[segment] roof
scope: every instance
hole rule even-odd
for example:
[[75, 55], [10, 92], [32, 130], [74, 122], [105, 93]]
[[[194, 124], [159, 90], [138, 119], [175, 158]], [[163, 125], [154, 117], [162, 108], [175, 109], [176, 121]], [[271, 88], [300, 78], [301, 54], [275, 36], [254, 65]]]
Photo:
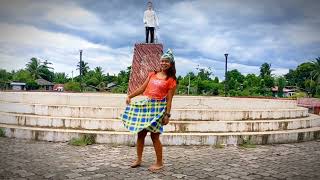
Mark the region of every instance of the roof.
[[107, 84], [107, 88], [111, 88], [115, 86], [117, 86], [117, 84], [113, 82]]
[[38, 85], [52, 85], [53, 87], [54, 84], [44, 79], [37, 79], [36, 82]]
[[17, 82], [11, 82], [10, 85], [23, 86], [27, 85], [25, 84], [27, 83]]
[[[297, 90], [292, 88], [293, 89], [291, 89], [286, 86], [286, 87], [283, 88], [283, 92], [294, 92]], [[278, 86], [275, 86], [270, 89], [274, 92], [280, 91], [279, 90]]]

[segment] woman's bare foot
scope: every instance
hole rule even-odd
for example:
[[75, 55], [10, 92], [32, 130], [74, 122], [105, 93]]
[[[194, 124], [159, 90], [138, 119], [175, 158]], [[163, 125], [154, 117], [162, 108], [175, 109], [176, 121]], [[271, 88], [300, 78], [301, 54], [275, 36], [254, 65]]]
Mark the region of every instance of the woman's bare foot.
[[141, 161], [135, 160], [137, 161], [133, 162], [134, 163], [130, 165], [131, 168], [135, 168], [141, 166]]
[[163, 168], [163, 164], [156, 164], [158, 163], [152, 165], [148, 168], [150, 171], [154, 171], [159, 170]]

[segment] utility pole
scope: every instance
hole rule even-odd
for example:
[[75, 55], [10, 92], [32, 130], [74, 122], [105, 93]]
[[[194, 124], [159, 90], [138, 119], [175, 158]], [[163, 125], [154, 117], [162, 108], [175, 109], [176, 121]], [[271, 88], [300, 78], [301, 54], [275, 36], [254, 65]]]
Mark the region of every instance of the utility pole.
[[223, 55], [225, 55], [225, 81], [224, 85], [225, 97], [227, 96], [227, 89], [226, 85], [227, 81], [227, 62], [228, 54], [227, 53]]
[[83, 69], [82, 64], [82, 50], [80, 50], [80, 68], [79, 66], [80, 74], [80, 78], [82, 78], [82, 73]]
[[82, 57], [82, 52], [84, 51], [80, 50], [80, 68], [79, 66], [80, 74], [80, 84], [81, 92], [83, 90], [82, 85], [82, 81], [83, 77], [82, 79], [83, 71], [84, 66], [83, 68]]
[[189, 96], [190, 86], [190, 75], [189, 73], [189, 77], [188, 90], [188, 94]]
[[73, 69], [72, 71], [72, 83], [73, 81]]

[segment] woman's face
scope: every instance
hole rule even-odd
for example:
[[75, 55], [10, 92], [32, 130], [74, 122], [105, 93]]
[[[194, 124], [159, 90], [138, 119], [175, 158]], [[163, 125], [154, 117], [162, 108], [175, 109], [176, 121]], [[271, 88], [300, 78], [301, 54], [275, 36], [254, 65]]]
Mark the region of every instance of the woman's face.
[[165, 59], [163, 57], [160, 61], [160, 65], [162, 70], [166, 70], [170, 68], [172, 66], [169, 59]]

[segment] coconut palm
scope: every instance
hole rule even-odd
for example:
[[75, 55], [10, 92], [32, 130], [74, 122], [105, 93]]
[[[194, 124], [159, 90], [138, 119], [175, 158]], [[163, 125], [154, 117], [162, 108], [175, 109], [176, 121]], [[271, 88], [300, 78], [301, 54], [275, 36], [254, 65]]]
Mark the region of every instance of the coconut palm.
[[29, 61], [26, 65], [26, 70], [29, 71], [33, 79], [36, 79], [41, 77], [45, 75], [43, 73], [42, 70], [44, 68], [41, 64], [40, 60], [39, 60], [36, 58], [31, 58], [30, 63]]
[[312, 67], [313, 71], [312, 69], [311, 74], [312, 79], [318, 83], [319, 85], [320, 81], [320, 57], [316, 58], [313, 62], [312, 60]]
[[105, 75], [103, 73], [102, 67], [99, 66], [95, 68], [94, 71], [94, 77], [96, 81], [97, 85], [98, 88], [99, 86], [99, 89], [103, 89], [105, 86], [104, 79], [105, 81]]
[[77, 66], [77, 70], [78, 70], [82, 69], [81, 70], [82, 75], [85, 75], [90, 69], [87, 62], [81, 61], [80, 61]]

